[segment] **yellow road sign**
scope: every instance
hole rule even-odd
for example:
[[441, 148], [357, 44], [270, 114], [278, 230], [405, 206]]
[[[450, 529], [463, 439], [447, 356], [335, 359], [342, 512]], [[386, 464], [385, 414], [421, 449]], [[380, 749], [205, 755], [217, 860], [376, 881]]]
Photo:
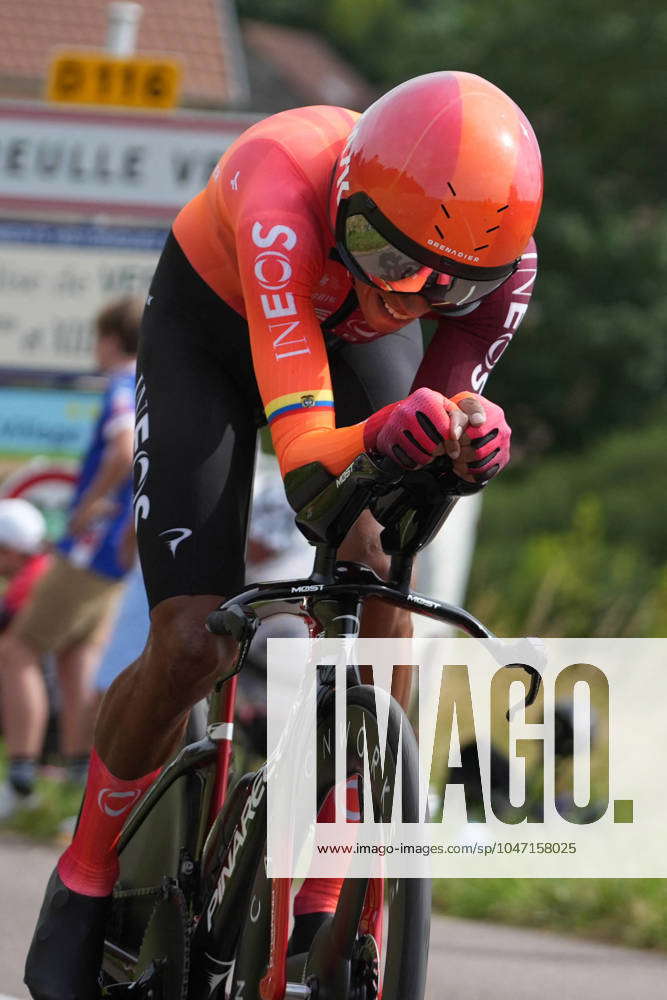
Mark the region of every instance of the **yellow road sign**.
[[179, 102], [182, 68], [177, 60], [155, 56], [117, 57], [102, 51], [73, 51], [57, 53], [50, 66], [47, 88], [47, 99], [58, 102], [148, 108], [172, 108]]

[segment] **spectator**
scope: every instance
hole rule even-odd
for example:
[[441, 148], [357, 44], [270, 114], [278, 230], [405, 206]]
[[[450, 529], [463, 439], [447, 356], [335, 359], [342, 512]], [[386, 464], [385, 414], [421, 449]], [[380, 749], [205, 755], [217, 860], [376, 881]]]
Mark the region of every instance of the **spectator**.
[[49, 566], [49, 555], [43, 551], [46, 537], [46, 524], [40, 511], [25, 499], [0, 499], [0, 577], [6, 578], [8, 582], [0, 603], [0, 631], [4, 631], [14, 616], [28, 599], [33, 588]]
[[108, 377], [101, 411], [81, 467], [64, 538], [59, 542], [53, 563], [0, 640], [1, 703], [3, 728], [9, 760], [8, 778], [0, 787], [0, 819], [6, 819], [31, 800], [47, 718], [47, 698], [40, 662], [49, 651], [55, 656], [61, 703], [59, 723], [60, 748], [72, 780], [84, 780], [89, 748], [88, 706], [91, 696], [91, 677], [127, 571], [118, 547], [131, 510], [132, 486], [131, 478], [134, 417], [134, 372], [142, 304], [128, 297], [109, 306], [97, 316], [96, 356], [99, 367]]

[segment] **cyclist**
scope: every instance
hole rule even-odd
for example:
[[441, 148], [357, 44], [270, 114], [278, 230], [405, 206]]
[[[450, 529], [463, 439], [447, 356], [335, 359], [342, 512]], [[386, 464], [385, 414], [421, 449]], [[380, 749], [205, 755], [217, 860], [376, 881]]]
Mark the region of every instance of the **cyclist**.
[[[235, 647], [210, 636], [202, 626], [208, 612], [242, 587], [245, 534], [257, 426], [267, 419], [283, 476], [313, 461], [337, 475], [364, 449], [388, 454], [408, 468], [425, 464], [444, 446], [458, 475], [474, 485], [498, 473], [509, 460], [510, 431], [501, 408], [478, 394], [526, 312], [537, 263], [532, 234], [541, 206], [542, 176], [538, 143], [524, 114], [504, 93], [480, 77], [460, 72], [437, 72], [408, 81], [382, 97], [362, 115], [337, 107], [312, 107], [283, 112], [252, 125], [222, 156], [205, 190], [188, 203], [175, 220], [147, 298], [137, 377], [135, 515], [141, 560], [153, 616], [146, 651], [112, 685], [101, 708], [86, 793], [76, 833], [51, 878], [27, 962], [26, 981], [35, 998], [89, 998], [96, 992], [104, 925], [119, 866], [113, 844], [130, 809], [180, 742], [189, 707], [206, 694]], [[293, 951], [305, 947], [322, 914], [335, 908], [338, 880], [307, 881], [297, 900]], [[384, 573], [389, 566], [378, 544], [379, 528], [367, 512], [357, 523], [339, 553]], [[410, 614], [371, 602], [363, 614], [362, 635], [410, 636]], [[437, 331], [424, 357], [418, 320], [426, 315], [437, 320]]]

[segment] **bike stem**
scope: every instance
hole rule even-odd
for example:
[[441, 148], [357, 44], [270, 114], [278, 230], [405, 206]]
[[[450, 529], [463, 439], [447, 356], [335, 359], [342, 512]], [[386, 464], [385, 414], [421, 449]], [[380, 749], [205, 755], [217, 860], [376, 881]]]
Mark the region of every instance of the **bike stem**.
[[[315, 582], [323, 584], [330, 584], [335, 583], [337, 563], [337, 546], [323, 543], [316, 546], [315, 557], [311, 579]], [[408, 592], [410, 585], [415, 555], [398, 553], [391, 556], [389, 577], [387, 585], [401, 591]]]
[[389, 580], [389, 585], [396, 587], [397, 590], [408, 592], [410, 588], [413, 567], [415, 556], [411, 555], [396, 554], [391, 557]]

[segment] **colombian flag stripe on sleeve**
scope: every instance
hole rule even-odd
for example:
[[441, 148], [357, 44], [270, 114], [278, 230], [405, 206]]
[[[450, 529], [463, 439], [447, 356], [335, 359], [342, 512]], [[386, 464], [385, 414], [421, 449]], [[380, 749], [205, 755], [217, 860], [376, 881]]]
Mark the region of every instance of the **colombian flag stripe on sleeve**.
[[268, 403], [265, 409], [266, 416], [269, 425], [278, 418], [286, 414], [306, 409], [334, 409], [333, 394], [331, 390], [306, 390], [300, 392], [287, 394], [276, 398]]

